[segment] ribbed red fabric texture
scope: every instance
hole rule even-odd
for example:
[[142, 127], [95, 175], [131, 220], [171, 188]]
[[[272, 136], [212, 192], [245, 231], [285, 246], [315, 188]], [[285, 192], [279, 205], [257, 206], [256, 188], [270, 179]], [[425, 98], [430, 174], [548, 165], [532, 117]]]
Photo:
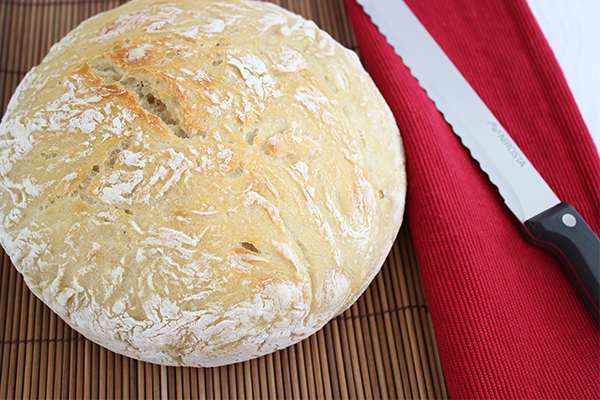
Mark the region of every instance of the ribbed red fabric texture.
[[[600, 398], [600, 329], [580, 299], [559, 262], [553, 255], [527, 242], [522, 234], [521, 225], [504, 204], [499, 194], [404, 65], [355, 0], [345, 0], [365, 64], [394, 113], [403, 137], [407, 160], [408, 188], [407, 211], [449, 393], [452, 398], [529, 398], [533, 399]], [[533, 16], [524, 0], [483, 1], [479, 0], [444, 0], [428, 1], [406, 0], [409, 5], [560, 198], [571, 203], [588, 222], [597, 235], [600, 231], [600, 160], [561, 71]]]

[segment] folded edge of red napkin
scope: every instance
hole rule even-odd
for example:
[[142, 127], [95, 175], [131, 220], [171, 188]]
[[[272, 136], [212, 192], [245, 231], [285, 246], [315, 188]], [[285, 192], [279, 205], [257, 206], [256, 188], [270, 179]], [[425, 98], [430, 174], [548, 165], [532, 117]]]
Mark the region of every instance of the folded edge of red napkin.
[[[388, 43], [355, 0], [345, 1], [365, 65], [393, 111], [401, 131], [406, 151], [408, 183], [407, 214], [435, 332], [443, 370], [450, 396], [456, 398], [600, 398], [600, 329], [581, 301], [558, 260], [549, 253], [528, 243], [522, 234], [520, 224], [504, 204], [498, 192], [466, 150]], [[571, 203], [587, 221], [597, 235], [600, 231], [600, 159], [554, 56], [525, 1], [484, 2], [477, 0], [439, 0], [434, 3], [409, 0], [408, 4], [453, 61], [560, 198]]]

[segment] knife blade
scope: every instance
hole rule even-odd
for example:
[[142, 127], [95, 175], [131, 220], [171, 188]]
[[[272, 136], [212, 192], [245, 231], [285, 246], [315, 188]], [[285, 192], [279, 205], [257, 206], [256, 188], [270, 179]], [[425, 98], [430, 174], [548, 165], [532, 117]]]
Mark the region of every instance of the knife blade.
[[357, 0], [423, 88], [482, 169], [497, 187], [507, 206], [521, 223], [527, 240], [552, 252], [558, 257], [585, 304], [598, 323], [599, 319], [600, 275], [600, 241], [581, 215], [569, 204], [560, 200], [520, 149], [505, 129], [406, 4], [398, 0]]

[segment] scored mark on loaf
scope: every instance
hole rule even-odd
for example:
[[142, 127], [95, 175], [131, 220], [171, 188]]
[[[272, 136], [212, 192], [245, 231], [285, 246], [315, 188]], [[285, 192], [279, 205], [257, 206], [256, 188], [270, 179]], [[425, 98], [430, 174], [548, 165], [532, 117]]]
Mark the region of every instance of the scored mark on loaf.
[[241, 163], [237, 165], [233, 172], [228, 175], [229, 178], [235, 179], [239, 178], [243, 173], [244, 172], [244, 168], [243, 163]]
[[246, 136], [246, 142], [250, 145], [252, 146], [254, 143], [254, 141], [258, 134], [258, 127], [251, 132], [249, 132]]
[[117, 69], [117, 67], [104, 55], [92, 59], [88, 64], [93, 71], [95, 75], [101, 79], [108, 84], [113, 84], [119, 82], [123, 77], [123, 73]]
[[130, 136], [121, 142], [119, 146], [112, 151], [109, 157], [106, 162], [106, 166], [111, 169], [115, 167], [114, 166], [119, 156], [122, 152], [130, 147], [133, 143], [134, 139]]
[[181, 121], [174, 112], [167, 107], [168, 102], [161, 100], [154, 89], [149, 83], [137, 78], [130, 77], [120, 82], [120, 83], [128, 89], [135, 93], [140, 106], [149, 113], [154, 115], [163, 121], [167, 127], [169, 127], [174, 134], [181, 138], [190, 138], [190, 134], [181, 126]]
[[98, 164], [96, 164], [90, 169], [85, 178], [78, 188], [73, 192], [73, 195], [78, 195], [84, 201], [90, 204], [95, 204], [98, 202], [88, 194], [88, 190], [94, 177], [100, 172], [100, 168]]
[[[173, 108], [172, 102], [162, 98], [159, 96], [152, 83], [135, 76], [125, 76], [105, 55], [94, 59], [89, 62], [89, 66], [93, 70], [95, 75], [101, 79], [106, 83], [111, 84], [118, 83], [135, 94], [139, 106], [147, 112], [159, 118], [169, 129], [175, 135], [186, 140], [196, 135], [192, 134], [184, 125]], [[205, 136], [200, 131], [199, 136]]]
[[259, 249], [251, 242], [241, 242], [240, 245], [245, 249], [252, 252], [259, 254], [261, 253]]

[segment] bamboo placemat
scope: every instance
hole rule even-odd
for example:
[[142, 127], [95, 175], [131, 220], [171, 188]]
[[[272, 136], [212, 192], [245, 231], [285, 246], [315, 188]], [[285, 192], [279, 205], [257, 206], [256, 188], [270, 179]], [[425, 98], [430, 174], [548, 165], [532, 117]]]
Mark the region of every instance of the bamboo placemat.
[[[0, 272], [0, 398], [244, 398], [255, 399], [278, 398], [294, 399], [351, 398], [447, 398], [426, 302], [406, 222], [381, 272], [357, 303], [314, 335], [294, 346], [255, 360], [217, 368], [184, 368], [160, 366], [134, 360], [111, 352], [89, 341], [68, 326], [30, 292], [4, 252], [0, 249], [3, 262]], [[0, 0], [0, 109], [3, 113], [14, 90], [27, 71], [40, 62], [51, 46], [87, 17], [122, 4], [125, 0]], [[342, 0], [275, 0], [273, 2], [313, 20], [346, 47], [358, 50]]]

